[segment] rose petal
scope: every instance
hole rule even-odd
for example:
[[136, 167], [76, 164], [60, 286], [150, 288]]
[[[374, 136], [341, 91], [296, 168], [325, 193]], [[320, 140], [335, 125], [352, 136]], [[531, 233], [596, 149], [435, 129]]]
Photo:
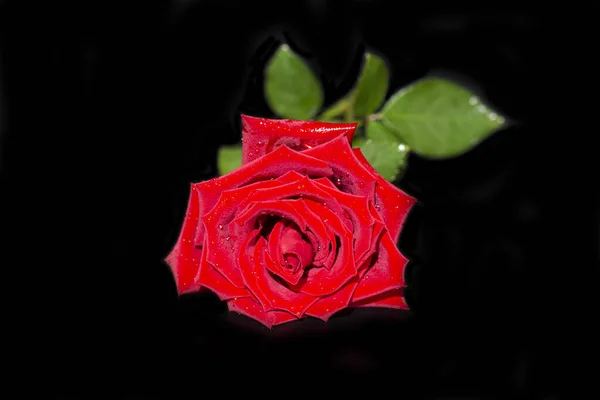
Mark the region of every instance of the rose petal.
[[333, 315], [339, 311], [348, 307], [354, 291], [356, 287], [356, 277], [353, 282], [349, 282], [339, 290], [333, 294], [321, 298], [316, 302], [306, 311], [306, 315], [321, 319], [321, 320], [326, 321]]
[[[332, 175], [331, 169], [325, 162], [292, 150], [285, 146], [281, 146], [270, 153], [250, 163], [246, 164], [226, 175], [209, 180], [194, 184], [195, 188], [198, 192], [198, 196], [202, 204], [202, 210], [205, 214], [214, 207], [224, 191], [234, 189], [257, 182], [266, 181], [280, 177], [291, 171], [298, 171], [304, 175], [319, 177], [327, 177]], [[203, 238], [204, 230], [202, 224], [195, 237]], [[202, 239], [197, 241], [201, 243]]]
[[332, 187], [319, 184], [319, 188], [338, 202], [342, 209], [342, 214], [346, 219], [350, 220], [353, 227], [354, 241], [354, 249], [356, 261], [359, 265], [368, 257], [375, 252], [376, 248], [374, 245], [384, 227], [383, 222], [375, 219], [371, 211], [370, 203], [366, 197], [353, 195], [341, 192], [337, 189]]
[[[306, 176], [294, 171], [289, 171], [280, 177], [279, 177], [275, 179], [281, 184], [285, 184], [297, 181]], [[326, 178], [321, 178], [324, 179], [328, 179]]]
[[337, 255], [330, 269], [324, 268], [310, 268], [294, 289], [310, 295], [320, 297], [334, 293], [339, 289], [357, 274], [357, 267], [355, 263], [353, 248], [353, 237], [352, 233], [342, 222], [339, 217], [328, 209], [323, 207], [318, 203], [308, 200], [304, 200], [305, 204], [311, 212], [321, 216], [322, 220], [327, 222], [327, 229], [331, 230], [339, 240], [340, 244]]
[[212, 210], [202, 217], [203, 225], [205, 229], [205, 234], [208, 238], [207, 242], [203, 237], [202, 245], [204, 250], [208, 255], [206, 260], [235, 286], [239, 288], [243, 288], [243, 282], [235, 260], [239, 251], [240, 241], [249, 232], [237, 232], [228, 225], [239, 211], [240, 204], [246, 201], [249, 195], [258, 189], [265, 188], [272, 188], [282, 184], [275, 180], [268, 180], [266, 181], [258, 182], [236, 189], [228, 190], [222, 193], [217, 203]]
[[294, 255], [300, 266], [305, 267], [310, 265], [313, 259], [314, 251], [311, 245], [303, 238], [301, 233], [291, 224], [286, 224], [279, 239], [280, 243], [280, 252], [283, 256], [285, 262], [286, 254]]
[[244, 281], [249, 290], [256, 295], [264, 310], [282, 310], [301, 317], [304, 313], [318, 298], [301, 293], [294, 292], [285, 285], [277, 281], [271, 276], [266, 267], [267, 258], [266, 255], [267, 250], [266, 241], [262, 236], [259, 236], [255, 246], [253, 260], [250, 262], [242, 262], [240, 257], [240, 264]]
[[244, 288], [239, 288], [235, 286], [210, 264], [206, 260], [207, 251], [203, 251], [200, 263], [200, 268], [195, 279], [196, 284], [200, 285], [209, 289], [212, 291], [223, 301], [238, 297], [248, 297], [249, 295], [248, 291]]
[[368, 297], [360, 301], [351, 303], [349, 307], [364, 308], [388, 308], [408, 310], [410, 308], [406, 302], [402, 289], [394, 289], [387, 292], [381, 293], [372, 297]]
[[327, 256], [328, 244], [334, 239], [330, 231], [326, 228], [321, 219], [313, 214], [301, 200], [269, 200], [271, 201], [252, 202], [241, 212], [235, 218], [230, 225], [235, 229], [234, 231], [237, 236], [241, 236], [243, 232], [248, 232], [254, 229], [254, 225], [258, 216], [268, 214], [278, 215], [289, 220], [294, 222], [309, 239], [316, 252], [313, 264], [316, 264]]
[[338, 188], [342, 191], [348, 193], [367, 197], [370, 200], [374, 200], [375, 193], [376, 179], [370, 171], [366, 169], [363, 165], [356, 157], [350, 145], [344, 136], [340, 136], [332, 140], [314, 148], [303, 151], [302, 153], [327, 162], [334, 173], [329, 177]]
[[313, 182], [329, 187], [334, 189], [339, 190], [339, 188], [335, 186], [331, 180], [327, 178], [316, 178], [318, 179], [313, 179]]
[[271, 329], [273, 326], [293, 321], [297, 319], [294, 315], [281, 311], [266, 311], [256, 302], [250, 298], [239, 298], [228, 301], [228, 308], [230, 311], [239, 313], [256, 320]]
[[[344, 210], [339, 205], [336, 197], [346, 195], [335, 188], [333, 193], [330, 189], [326, 190], [322, 185], [315, 184], [308, 177], [301, 177], [300, 179], [276, 187], [264, 189], [260, 188], [248, 195], [245, 200], [240, 203], [239, 207], [243, 208], [251, 202], [257, 202], [270, 201], [282, 199], [299, 198], [312, 199], [331, 209], [338, 215], [342, 215]], [[345, 223], [348, 228], [352, 228], [351, 221], [345, 220]], [[319, 253], [314, 259], [320, 260], [323, 254]], [[333, 194], [337, 195], [335, 198]]]
[[292, 285], [296, 285], [304, 273], [304, 269], [300, 268], [295, 271], [291, 271], [283, 267], [282, 264], [284, 261], [280, 249], [279, 242], [285, 226], [285, 222], [279, 221], [274, 226], [269, 238], [268, 245], [269, 252], [266, 267], [273, 273], [277, 275]]
[[352, 301], [357, 302], [372, 296], [395, 289], [399, 289], [405, 286], [404, 275], [405, 267], [407, 263], [407, 259], [400, 253], [388, 232], [386, 232], [380, 239], [376, 260], [360, 281], [354, 293]]
[[199, 201], [198, 192], [192, 184], [190, 191], [185, 219], [177, 241], [175, 245], [164, 261], [169, 265], [174, 277], [177, 289], [179, 294], [198, 291], [201, 288], [195, 284], [195, 278], [199, 268], [202, 251], [194, 245], [194, 240], [195, 234], [198, 226], [200, 206]]
[[242, 165], [269, 153], [280, 146], [285, 145], [295, 150], [299, 151], [319, 145], [333, 139], [342, 134], [350, 144], [357, 125], [356, 123], [344, 124], [326, 122], [308, 121], [282, 120], [260, 118], [242, 115], [242, 135], [243, 139], [242, 154]]
[[326, 321], [334, 314], [349, 306], [351, 300], [358, 283], [366, 271], [368, 266], [372, 263], [371, 257], [367, 260], [359, 268], [358, 275], [353, 278], [344, 286], [339, 290], [331, 295], [322, 297], [307, 310], [306, 315], [318, 318], [322, 320]]
[[262, 308], [266, 311], [273, 309], [271, 297], [269, 292], [263, 292], [264, 287], [260, 286], [257, 281], [257, 277], [256, 264], [261, 263], [262, 252], [258, 253], [258, 247], [256, 246], [260, 239], [264, 239], [260, 237], [260, 229], [256, 229], [243, 241], [241, 250], [238, 255], [238, 263], [243, 280], [246, 287], [252, 294], [254, 298], [258, 301]]
[[411, 208], [417, 200], [407, 194], [391, 183], [379, 175], [366, 159], [359, 148], [352, 149], [356, 157], [371, 173], [375, 178], [377, 182], [377, 186], [375, 199], [375, 203], [378, 209], [381, 213], [392, 238], [395, 244], [397, 243], [402, 226]]

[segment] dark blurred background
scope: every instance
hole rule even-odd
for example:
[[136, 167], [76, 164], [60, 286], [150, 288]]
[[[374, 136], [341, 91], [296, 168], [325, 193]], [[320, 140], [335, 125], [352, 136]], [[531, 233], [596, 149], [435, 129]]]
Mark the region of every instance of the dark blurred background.
[[[584, 274], [598, 262], [598, 207], [594, 188], [599, 180], [588, 153], [597, 131], [576, 124], [593, 113], [597, 83], [587, 77], [594, 26], [584, 12], [575, 20], [551, 12], [451, 11], [379, 1], [324, 1], [278, 2], [166, 0], [107, 2], [0, 2], [0, 129], [2, 265], [7, 323], [5, 329], [19, 340], [7, 342], [18, 355], [10, 368], [26, 380], [21, 388], [86, 396], [100, 392], [164, 394], [167, 399], [185, 393], [229, 395], [253, 392], [278, 396], [355, 393], [402, 398], [571, 398], [584, 381], [591, 350], [584, 343], [592, 283]], [[215, 177], [216, 148], [240, 140], [239, 113], [273, 118], [262, 95], [262, 67], [282, 40], [307, 59], [323, 81], [327, 105], [346, 93], [355, 82], [365, 48], [384, 55], [391, 70], [390, 93], [431, 72], [459, 80], [515, 123], [465, 155], [448, 161], [431, 161], [410, 155], [408, 172], [399, 186], [418, 199], [400, 239], [400, 249], [410, 258], [408, 299], [413, 313], [360, 310], [334, 318], [326, 324], [311, 320], [285, 325], [270, 334], [252, 321], [230, 313], [212, 294], [177, 298], [170, 271], [162, 261], [177, 238], [187, 203], [189, 183]]]

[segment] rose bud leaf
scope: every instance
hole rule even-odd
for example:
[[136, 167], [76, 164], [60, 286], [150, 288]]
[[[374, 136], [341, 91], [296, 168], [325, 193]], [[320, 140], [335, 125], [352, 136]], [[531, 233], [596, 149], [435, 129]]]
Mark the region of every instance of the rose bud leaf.
[[377, 110], [381, 106], [385, 99], [388, 90], [389, 72], [385, 62], [382, 58], [377, 55], [367, 52], [365, 55], [362, 70], [355, 89], [354, 100], [354, 113], [356, 117], [365, 117]]
[[218, 171], [220, 175], [224, 175], [236, 169], [241, 166], [242, 162], [242, 149], [241, 145], [224, 145], [219, 148], [217, 156], [217, 165]]
[[388, 181], [393, 182], [400, 177], [406, 166], [409, 147], [397, 138], [392, 131], [388, 128], [380, 121], [371, 121], [366, 127], [366, 138], [357, 147], [361, 149], [365, 157], [377, 172]]
[[443, 159], [457, 156], [469, 150], [485, 139], [505, 124], [505, 118], [481, 102], [475, 95], [459, 85], [441, 78], [425, 78], [402, 89], [395, 94], [387, 101], [380, 114], [383, 122], [416, 153], [427, 158]]
[[319, 82], [310, 68], [299, 56], [292, 51], [288, 45], [283, 44], [278, 49], [269, 62], [265, 70], [265, 97], [270, 108], [280, 117], [299, 120], [308, 120], [313, 118], [322, 107], [324, 98], [323, 91]]

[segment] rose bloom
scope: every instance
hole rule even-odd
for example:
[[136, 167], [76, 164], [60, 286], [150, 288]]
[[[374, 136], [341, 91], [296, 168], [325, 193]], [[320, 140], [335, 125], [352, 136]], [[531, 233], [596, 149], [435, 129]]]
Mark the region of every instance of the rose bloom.
[[359, 149], [351, 149], [351, 141], [357, 125], [287, 120], [275, 120], [242, 116], [242, 166], [229, 174], [192, 185], [184, 223], [178, 240], [166, 261], [173, 271], [179, 295], [210, 288], [230, 309], [254, 319], [269, 327], [309, 316], [327, 321], [334, 313], [348, 307], [380, 307], [408, 309], [403, 294], [406, 259], [396, 247], [402, 225], [415, 199], [381, 177], [366, 160]]

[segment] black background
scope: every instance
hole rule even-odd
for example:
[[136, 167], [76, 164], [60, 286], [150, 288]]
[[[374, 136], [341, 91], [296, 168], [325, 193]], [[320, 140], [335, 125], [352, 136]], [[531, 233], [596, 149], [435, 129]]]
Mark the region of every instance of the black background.
[[[381, 1], [298, 2], [162, 1], [104, 3], [0, 2], [1, 57], [0, 111], [3, 292], [10, 294], [6, 309], [14, 319], [5, 329], [20, 339], [9, 343], [18, 355], [12, 367], [28, 380], [22, 387], [51, 393], [78, 393], [83, 397], [101, 391], [164, 394], [168, 399], [184, 393], [231, 395], [248, 391], [277, 396], [309, 396], [330, 391], [409, 398], [558, 398], [582, 387], [572, 383], [590, 350], [581, 344], [590, 331], [581, 329], [579, 314], [588, 304], [587, 252], [599, 244], [587, 233], [598, 228], [597, 207], [587, 190], [598, 182], [587, 152], [594, 140], [587, 130], [575, 126], [577, 118], [594, 109], [593, 80], [584, 78], [593, 68], [587, 58], [593, 28], [581, 14], [575, 21], [549, 13], [520, 13], [500, 11], [457, 12], [416, 9]], [[407, 174], [399, 186], [418, 199], [401, 236], [400, 248], [410, 259], [408, 300], [413, 313], [359, 310], [324, 323], [308, 320], [283, 326], [270, 333], [248, 319], [226, 312], [226, 307], [210, 294], [177, 298], [170, 271], [162, 261], [179, 235], [190, 183], [215, 176], [216, 147], [240, 140], [239, 114], [273, 117], [262, 96], [262, 67], [282, 39], [309, 61], [322, 80], [329, 105], [354, 84], [365, 48], [384, 55], [391, 70], [390, 93], [430, 72], [459, 79], [515, 123], [465, 155], [448, 161], [430, 161], [411, 155]]]

